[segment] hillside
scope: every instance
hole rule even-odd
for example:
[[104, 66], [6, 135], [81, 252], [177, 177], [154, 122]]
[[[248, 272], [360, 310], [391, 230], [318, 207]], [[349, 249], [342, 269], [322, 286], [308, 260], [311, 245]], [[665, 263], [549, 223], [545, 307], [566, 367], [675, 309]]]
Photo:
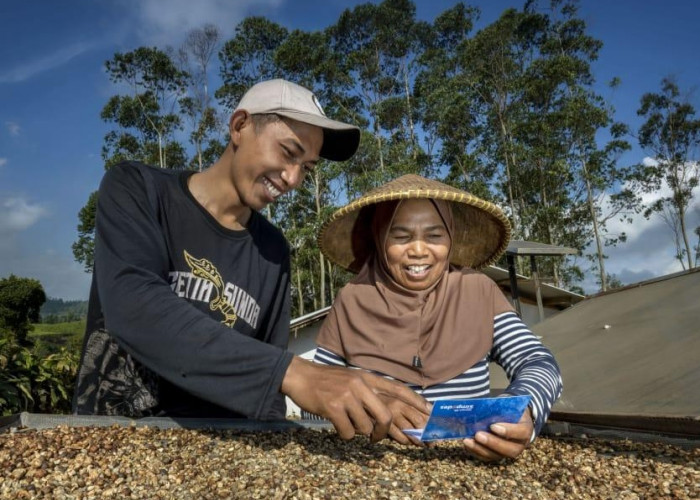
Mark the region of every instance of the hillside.
[[42, 306], [40, 310], [41, 320], [42, 323], [53, 323], [73, 321], [77, 321], [83, 319], [87, 316], [88, 301], [72, 300], [66, 301], [56, 298], [48, 298]]

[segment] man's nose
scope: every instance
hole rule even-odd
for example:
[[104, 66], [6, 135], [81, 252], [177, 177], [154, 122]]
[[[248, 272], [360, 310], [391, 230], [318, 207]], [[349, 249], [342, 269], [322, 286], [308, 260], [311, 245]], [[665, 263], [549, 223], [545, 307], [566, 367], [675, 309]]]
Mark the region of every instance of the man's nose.
[[300, 185], [303, 180], [304, 175], [302, 166], [296, 163], [286, 166], [280, 175], [282, 179], [289, 188], [290, 189], [296, 189]]

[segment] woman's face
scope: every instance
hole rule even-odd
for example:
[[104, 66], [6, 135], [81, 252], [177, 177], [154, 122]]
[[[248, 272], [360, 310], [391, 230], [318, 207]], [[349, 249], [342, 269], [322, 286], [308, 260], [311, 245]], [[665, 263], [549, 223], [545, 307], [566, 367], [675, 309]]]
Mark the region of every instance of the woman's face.
[[398, 208], [388, 232], [385, 243], [386, 258], [388, 270], [395, 281], [405, 288], [412, 290], [423, 290], [428, 288], [440, 278], [446, 267], [449, 255], [451, 241], [447, 229], [433, 204], [427, 199], [404, 200]]

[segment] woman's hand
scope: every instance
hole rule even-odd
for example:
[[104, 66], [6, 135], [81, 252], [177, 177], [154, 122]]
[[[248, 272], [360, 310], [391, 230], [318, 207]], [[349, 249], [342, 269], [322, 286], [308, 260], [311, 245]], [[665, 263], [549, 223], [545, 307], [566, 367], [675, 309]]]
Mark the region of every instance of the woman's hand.
[[478, 431], [473, 439], [465, 439], [463, 443], [470, 454], [483, 461], [494, 461], [506, 458], [517, 458], [529, 444], [533, 433], [534, 425], [529, 406], [524, 412], [519, 422], [515, 424], [503, 423], [495, 423], [490, 426], [490, 432]]

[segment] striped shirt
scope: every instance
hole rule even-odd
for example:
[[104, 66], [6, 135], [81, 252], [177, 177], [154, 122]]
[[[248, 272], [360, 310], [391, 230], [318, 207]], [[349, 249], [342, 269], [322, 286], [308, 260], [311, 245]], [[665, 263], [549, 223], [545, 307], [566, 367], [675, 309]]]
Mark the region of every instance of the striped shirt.
[[[486, 356], [464, 372], [451, 380], [424, 388], [411, 384], [406, 385], [431, 402], [440, 399], [462, 399], [490, 396], [489, 362], [495, 362], [503, 368], [510, 382], [504, 392], [510, 395], [531, 395], [530, 407], [534, 421], [535, 433], [538, 434], [548, 417], [552, 406], [561, 394], [562, 384], [559, 368], [552, 354], [514, 312], [505, 312], [494, 317], [494, 334], [492, 348]], [[314, 362], [327, 365], [340, 366], [349, 366], [344, 358], [322, 347], [317, 347]], [[302, 411], [302, 418], [318, 419], [315, 415]]]

